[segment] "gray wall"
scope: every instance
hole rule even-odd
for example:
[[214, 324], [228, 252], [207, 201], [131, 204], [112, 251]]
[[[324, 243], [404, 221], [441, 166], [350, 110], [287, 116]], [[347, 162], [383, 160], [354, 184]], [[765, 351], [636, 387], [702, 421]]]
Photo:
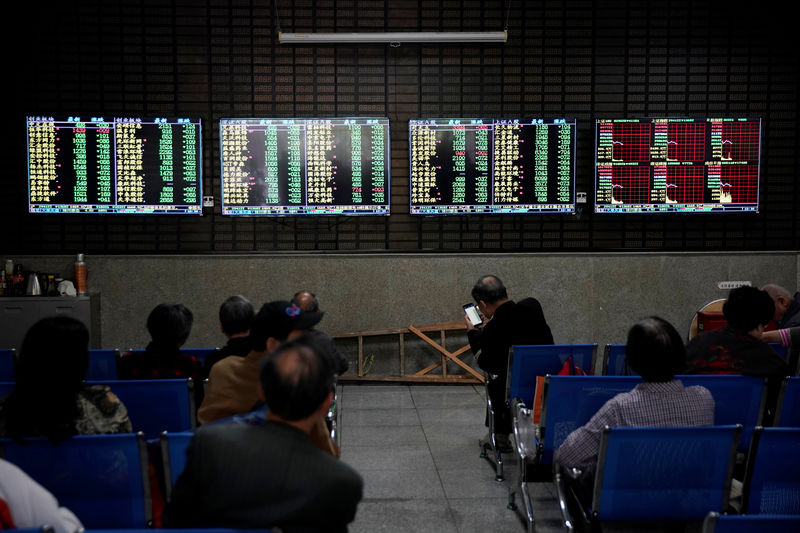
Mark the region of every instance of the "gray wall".
[[[800, 285], [800, 252], [776, 252], [768, 253], [670, 253], [568, 254], [329, 254], [87, 256], [90, 292], [101, 302], [99, 322], [102, 346], [122, 349], [145, 346], [148, 337], [144, 324], [148, 313], [158, 302], [181, 301], [193, 310], [196, 322], [186, 347], [218, 346], [226, 342], [218, 327], [217, 310], [222, 300], [230, 294], [244, 294], [257, 305], [270, 300], [288, 299], [295, 290], [306, 287], [319, 295], [326, 314], [320, 328], [332, 334], [370, 329], [380, 329], [461, 319], [461, 305], [469, 301], [471, 286], [480, 275], [490, 272], [502, 277], [514, 299], [533, 295], [541, 302], [557, 343], [595, 342], [601, 344], [624, 341], [627, 329], [639, 317], [658, 313], [684, 333], [696, 309], [711, 300], [724, 297], [728, 291], [717, 288], [718, 281], [751, 281], [755, 286], [774, 281], [793, 291]], [[73, 256], [24, 256], [11, 258], [30, 269], [72, 275]], [[391, 357], [388, 353], [377, 353], [376, 358]], [[391, 350], [391, 343], [378, 351]], [[376, 369], [386, 366], [376, 362]]]

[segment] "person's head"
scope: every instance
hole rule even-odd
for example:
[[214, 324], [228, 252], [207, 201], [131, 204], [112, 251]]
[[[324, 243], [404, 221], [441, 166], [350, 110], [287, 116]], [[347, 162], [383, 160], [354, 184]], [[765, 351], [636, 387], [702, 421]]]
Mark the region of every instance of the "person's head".
[[255, 313], [252, 305], [249, 300], [242, 296], [237, 295], [228, 297], [223, 303], [219, 310], [219, 317], [221, 328], [224, 334], [229, 337], [238, 334], [242, 334], [248, 332]]
[[747, 333], [764, 326], [773, 318], [775, 311], [775, 305], [767, 292], [750, 286], [743, 286], [731, 290], [726, 301], [723, 305], [723, 315], [730, 326], [738, 332]]
[[81, 321], [69, 316], [62, 315], [41, 319], [29, 329], [23, 339], [16, 367], [16, 387], [6, 401], [4, 410], [7, 435], [16, 439], [35, 436], [45, 436], [56, 442], [75, 434], [75, 422], [81, 414], [78, 409], [77, 396], [83, 385], [89, 363], [88, 345], [89, 341], [89, 331]]
[[63, 315], [41, 319], [29, 329], [23, 339], [16, 368], [16, 382], [20, 386], [50, 387], [58, 383], [65, 385], [67, 389], [78, 390], [85, 378], [89, 363], [88, 345], [89, 341], [89, 332], [84, 323], [70, 316]]
[[147, 323], [147, 329], [151, 336], [153, 342], [160, 345], [180, 347], [184, 344], [188, 337], [192, 327], [193, 321], [193, 316], [190, 310], [182, 304], [176, 303], [162, 303], [155, 307], [148, 316]]
[[639, 321], [629, 330], [625, 351], [626, 361], [632, 370], [641, 376], [644, 381], [651, 382], [664, 382], [672, 380], [674, 376], [685, 368], [686, 360], [686, 354], [684, 344], [680, 335], [670, 323], [658, 317], [652, 316]]
[[323, 316], [323, 312], [304, 312], [300, 307], [287, 301], [274, 301], [263, 305], [252, 321], [250, 331], [251, 344], [254, 350], [261, 352], [274, 350], [282, 341], [299, 336], [302, 332], [311, 328], [319, 322]]
[[786, 312], [792, 303], [793, 299], [789, 291], [782, 287], [774, 284], [767, 284], [761, 288], [770, 296], [774, 303], [774, 313], [772, 319], [778, 322], [783, 318]]
[[296, 305], [301, 308], [304, 312], [316, 312], [320, 311], [320, 306], [319, 301], [316, 295], [309, 291], [303, 290], [295, 293], [291, 301], [291, 303]]
[[485, 275], [480, 278], [473, 287], [471, 294], [478, 306], [485, 315], [490, 318], [493, 314], [495, 308], [501, 303], [508, 299], [508, 292], [502, 281], [497, 277], [493, 275]]
[[321, 409], [328, 410], [335, 384], [334, 370], [329, 359], [323, 356], [312, 340], [306, 336], [284, 343], [261, 360], [260, 365], [260, 378], [262, 389], [269, 413], [288, 421], [297, 421], [309, 418]]

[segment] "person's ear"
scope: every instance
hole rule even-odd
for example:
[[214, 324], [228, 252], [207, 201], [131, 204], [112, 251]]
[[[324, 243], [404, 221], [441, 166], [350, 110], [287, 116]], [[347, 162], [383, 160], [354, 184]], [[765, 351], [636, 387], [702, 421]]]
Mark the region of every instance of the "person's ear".
[[318, 408], [318, 412], [323, 415], [328, 412], [333, 402], [334, 395], [334, 391], [330, 391]]

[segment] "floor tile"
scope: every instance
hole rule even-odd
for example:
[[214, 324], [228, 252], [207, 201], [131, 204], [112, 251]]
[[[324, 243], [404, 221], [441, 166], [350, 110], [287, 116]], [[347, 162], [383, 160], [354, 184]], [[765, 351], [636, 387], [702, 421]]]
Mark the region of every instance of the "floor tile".
[[411, 532], [454, 533], [458, 532], [446, 499], [442, 498], [435, 498], [428, 500], [411, 499], [401, 500], [391, 500], [365, 499], [359, 505], [355, 521], [349, 527], [349, 533], [406, 533]]
[[339, 402], [342, 411], [349, 409], [412, 409], [415, 407], [410, 392], [406, 389], [398, 389], [382, 391], [375, 390], [357, 391], [353, 392], [349, 390], [345, 389]]
[[506, 532], [520, 532], [527, 531], [522, 522], [515, 512], [506, 508], [506, 502], [504, 498], [471, 498], [457, 499], [449, 498], [448, 501], [459, 533], [481, 533], [489, 531]]
[[416, 409], [387, 409], [383, 408], [353, 409], [349, 408], [342, 411], [341, 416], [341, 423], [348, 427], [356, 427], [367, 426], [371, 427], [394, 426], [420, 426], [420, 418]]
[[437, 472], [432, 468], [431, 470], [402, 471], [391, 470], [364, 470], [360, 472], [364, 480], [364, 494], [366, 498], [384, 499], [388, 498], [401, 499], [433, 499], [444, 498], [445, 494]]
[[[479, 440], [486, 434], [484, 389], [482, 385], [344, 385], [338, 391], [341, 458], [360, 472], [365, 482], [364, 499], [360, 504], [356, 519], [350, 527], [350, 532], [426, 532], [437, 533], [491, 531], [509, 532], [526, 531], [517, 512], [507, 509], [508, 488], [517, 478], [517, 458], [512, 454], [503, 454], [506, 482], [496, 482], [494, 465], [480, 456]], [[536, 533], [561, 533], [563, 527], [552, 483], [531, 484], [532, 502], [536, 519]]]
[[429, 422], [440, 423], [449, 423], [463, 425], [485, 427], [485, 409], [482, 407], [467, 407], [437, 408], [423, 408], [419, 407], [416, 409], [419, 415], [420, 421], [424, 424]]
[[341, 459], [349, 464], [359, 471], [368, 470], [392, 470], [396, 471], [435, 470], [435, 465], [427, 445], [416, 445], [393, 446], [389, 449], [385, 446], [346, 446], [341, 451]]
[[397, 426], [375, 427], [362, 426], [348, 427], [342, 427], [340, 435], [340, 447], [355, 446], [383, 446], [387, 447], [387, 451], [396, 446], [421, 445], [427, 445], [427, 441], [425, 435], [422, 430], [421, 426]]

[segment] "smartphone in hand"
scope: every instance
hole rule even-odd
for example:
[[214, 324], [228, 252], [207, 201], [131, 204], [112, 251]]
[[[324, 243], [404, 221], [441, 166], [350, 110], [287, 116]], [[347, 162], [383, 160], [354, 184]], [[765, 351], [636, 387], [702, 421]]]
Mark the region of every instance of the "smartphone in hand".
[[479, 314], [477, 309], [474, 304], [464, 304], [463, 309], [473, 326], [478, 326], [482, 324], [482, 320]]

